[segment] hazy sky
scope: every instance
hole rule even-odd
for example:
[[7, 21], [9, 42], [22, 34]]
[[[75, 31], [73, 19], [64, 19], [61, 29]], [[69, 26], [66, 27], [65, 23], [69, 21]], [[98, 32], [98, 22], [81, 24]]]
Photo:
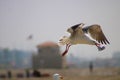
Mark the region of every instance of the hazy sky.
[[[112, 53], [116, 51], [120, 51], [120, 35], [120, 7], [120, 0], [0, 0], [0, 47], [6, 47], [13, 48], [17, 47], [19, 49], [35, 49], [36, 45], [42, 43], [42, 42], [51, 41], [58, 42], [61, 36], [69, 34], [66, 31], [67, 28], [71, 26], [82, 22], [86, 24], [87, 25], [96, 24], [100, 24], [102, 27], [103, 31], [110, 42], [111, 44], [107, 46], [105, 50], [101, 52], [98, 52], [97, 48], [95, 46], [79, 45], [71, 47], [69, 53], [73, 53], [75, 56], [92, 58], [90, 57], [107, 57], [111, 56]], [[31, 34], [33, 35], [33, 40], [29, 42], [26, 38]]]

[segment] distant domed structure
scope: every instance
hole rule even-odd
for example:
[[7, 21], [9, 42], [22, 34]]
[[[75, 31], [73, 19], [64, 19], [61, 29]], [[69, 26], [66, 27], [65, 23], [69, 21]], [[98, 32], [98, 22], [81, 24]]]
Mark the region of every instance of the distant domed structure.
[[38, 54], [33, 56], [33, 68], [62, 68], [63, 66], [63, 60], [60, 53], [60, 48], [57, 43], [49, 41], [47, 42], [42, 43], [38, 45], [37, 46]]
[[37, 45], [37, 48], [44, 47], [56, 47], [54, 46], [58, 47], [58, 44], [54, 42], [48, 41], [49, 42], [45, 42], [41, 44]]

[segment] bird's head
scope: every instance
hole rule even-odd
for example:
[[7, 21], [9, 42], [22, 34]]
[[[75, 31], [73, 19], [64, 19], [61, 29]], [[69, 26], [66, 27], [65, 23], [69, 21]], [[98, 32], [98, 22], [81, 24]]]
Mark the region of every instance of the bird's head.
[[67, 29], [67, 32], [72, 33], [76, 31], [78, 29], [80, 28], [78, 27], [82, 27], [86, 24], [83, 23], [82, 23], [75, 25]]

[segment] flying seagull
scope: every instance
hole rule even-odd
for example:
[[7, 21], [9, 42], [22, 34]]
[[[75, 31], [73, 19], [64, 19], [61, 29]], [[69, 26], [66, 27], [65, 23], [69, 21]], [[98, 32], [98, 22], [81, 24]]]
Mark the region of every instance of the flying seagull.
[[71, 45], [82, 44], [94, 45], [99, 49], [97, 50], [101, 51], [105, 49], [105, 46], [101, 44], [106, 44], [104, 45], [110, 44], [106, 37], [105, 36], [102, 30], [100, 25], [96, 24], [90, 25], [91, 26], [82, 27], [86, 24], [82, 23], [81, 23], [76, 25], [75, 25], [67, 29], [67, 32], [71, 33], [70, 34], [70, 36], [69, 37], [65, 36], [61, 37], [63, 38], [59, 40], [59, 43], [62, 45], [66, 45], [66, 50], [62, 53], [62, 57], [63, 56], [68, 52], [69, 48]]
[[33, 39], [33, 35], [32, 34], [28, 36], [27, 39], [28, 40], [32, 40]]

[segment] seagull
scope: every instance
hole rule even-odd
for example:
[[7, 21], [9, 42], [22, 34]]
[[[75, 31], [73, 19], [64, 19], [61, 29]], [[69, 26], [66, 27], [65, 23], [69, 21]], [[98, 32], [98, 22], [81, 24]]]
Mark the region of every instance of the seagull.
[[86, 24], [82, 23], [81, 23], [76, 25], [75, 25], [67, 29], [67, 32], [70, 33], [70, 36], [64, 36], [59, 40], [59, 44], [62, 45], [66, 45], [66, 49], [65, 50], [62, 54], [62, 56], [65, 56], [69, 49], [71, 45], [82, 44], [95, 45], [98, 49], [100, 51], [104, 50], [105, 48], [104, 44], [105, 45], [110, 44], [103, 32], [100, 25], [96, 24], [90, 25], [91, 26], [82, 27]]
[[32, 40], [33, 39], [33, 35], [32, 34], [28, 36], [27, 39], [28, 40]]
[[57, 73], [56, 73], [54, 74], [53, 75], [53, 80], [59, 80], [64, 78]]

